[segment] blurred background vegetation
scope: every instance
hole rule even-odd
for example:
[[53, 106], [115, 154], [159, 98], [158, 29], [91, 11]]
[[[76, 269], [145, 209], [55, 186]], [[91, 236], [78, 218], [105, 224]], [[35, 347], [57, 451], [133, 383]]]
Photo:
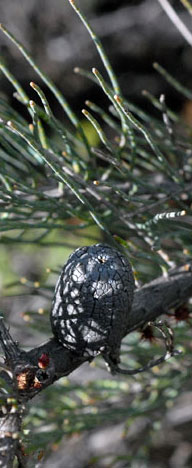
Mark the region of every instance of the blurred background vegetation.
[[[100, 241], [111, 243], [118, 242], [124, 247], [134, 267], [136, 280], [141, 285], [191, 259], [191, 184], [192, 180], [191, 115], [191, 49], [155, 1], [81, 1], [81, 6], [101, 40], [115, 72], [125, 99], [119, 105], [115, 100], [108, 77], [108, 69], [102, 64], [93, 42], [82, 23], [68, 2], [34, 1], [5, 1], [1, 7], [1, 20], [18, 40], [22, 42], [42, 71], [48, 75], [67, 99], [77, 120], [75, 126], [66, 115], [49, 85], [35, 73], [18, 48], [2, 34], [0, 38], [1, 54], [4, 72], [9, 70], [21, 86], [15, 81], [17, 100], [13, 95], [13, 83], [2, 73], [0, 77], [1, 87], [1, 125], [0, 132], [1, 184], [0, 256], [1, 308], [17, 340], [25, 347], [34, 346], [50, 336], [49, 314], [54, 287], [60, 268], [74, 248]], [[173, 310], [169, 320], [175, 331], [176, 343], [183, 352], [182, 356], [148, 372], [130, 379], [108, 376], [103, 364], [98, 358], [92, 366], [85, 365], [68, 377], [60, 380], [31, 402], [24, 429], [27, 446], [32, 458], [31, 466], [81, 468], [91, 467], [138, 468], [179, 468], [192, 466], [191, 428], [192, 424], [192, 401], [190, 364], [191, 342], [191, 304], [184, 304], [185, 320], [178, 320]], [[122, 360], [130, 367], [145, 361], [159, 352], [159, 340], [141, 340], [141, 332], [135, 332], [125, 339], [122, 350]], [[181, 85], [170, 83], [152, 67], [154, 61], [160, 63]], [[73, 72], [75, 66], [91, 71], [92, 66], [98, 68], [102, 75], [92, 74], [92, 80]], [[180, 1], [171, 2], [187, 25], [191, 21], [189, 13]], [[87, 103], [89, 120], [80, 112], [87, 99], [95, 104]], [[28, 85], [32, 81], [41, 87], [35, 90]], [[7, 126], [6, 122], [11, 120], [15, 126]], [[165, 94], [165, 103], [158, 98]], [[127, 109], [132, 111], [133, 115], [126, 115]], [[29, 104], [28, 98], [34, 100], [35, 104]], [[141, 94], [146, 89], [151, 95]], [[175, 217], [171, 221], [169, 213]]]

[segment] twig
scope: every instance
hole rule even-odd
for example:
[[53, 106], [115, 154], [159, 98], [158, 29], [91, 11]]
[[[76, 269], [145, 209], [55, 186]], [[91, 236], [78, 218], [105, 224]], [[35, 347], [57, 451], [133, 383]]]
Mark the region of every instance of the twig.
[[186, 26], [181, 20], [178, 16], [173, 8], [168, 1], [169, 0], [158, 0], [164, 10], [169, 17], [172, 22], [182, 35], [189, 44], [191, 47], [192, 45], [192, 35], [188, 28]]
[[130, 332], [147, 322], [156, 320], [159, 316], [167, 312], [171, 308], [183, 303], [192, 296], [192, 267], [189, 262], [181, 267], [173, 270], [170, 270], [168, 276], [161, 276], [137, 290], [134, 297], [133, 306], [130, 312], [129, 326], [127, 332]]
[[[2, 320], [0, 322], [0, 340], [4, 350], [6, 363], [8, 362], [16, 382], [19, 401], [23, 402], [32, 398], [38, 393], [51, 384], [63, 376], [67, 376], [84, 362], [89, 361], [90, 357], [80, 356], [64, 347], [53, 337], [47, 342], [26, 352], [20, 350], [16, 344], [16, 351], [11, 353], [6, 349], [14, 343], [6, 329], [6, 342], [2, 343], [5, 326]], [[133, 304], [129, 319], [129, 324], [125, 334], [126, 335], [132, 331], [139, 328], [147, 322], [156, 320], [159, 316], [165, 313], [171, 308], [178, 306], [183, 303], [192, 296], [192, 269], [190, 263], [171, 271], [167, 276], [161, 276], [148, 284], [135, 291]], [[42, 356], [47, 356], [48, 360], [46, 365], [42, 367]], [[13, 361], [9, 358], [13, 355]]]
[[[80, 356], [64, 347], [53, 337], [47, 342], [26, 352], [20, 349], [16, 343], [14, 342], [1, 317], [0, 322], [0, 341], [5, 357], [5, 365], [2, 365], [2, 369], [1, 376], [9, 386], [10, 392], [5, 392], [1, 397], [0, 422], [0, 467], [8, 468], [12, 468], [15, 456], [17, 457], [22, 468], [26, 466], [26, 458], [22, 453], [19, 437], [24, 409], [24, 403], [32, 398], [61, 377], [66, 376], [85, 362], [90, 361], [89, 357]], [[129, 325], [125, 333], [125, 335], [138, 328], [150, 321], [154, 321], [158, 317], [169, 310], [170, 308], [178, 306], [187, 300], [192, 294], [192, 269], [190, 263], [178, 268], [170, 271], [167, 277], [161, 276], [139, 289], [135, 291], [133, 305], [130, 315]], [[168, 334], [165, 338], [166, 352], [164, 356], [155, 361], [158, 365], [174, 353], [172, 337], [168, 329]], [[142, 370], [147, 370], [152, 366], [149, 362]], [[126, 375], [132, 372], [123, 371]], [[122, 369], [116, 369], [117, 372], [122, 371]], [[6, 365], [8, 369], [6, 373]]]

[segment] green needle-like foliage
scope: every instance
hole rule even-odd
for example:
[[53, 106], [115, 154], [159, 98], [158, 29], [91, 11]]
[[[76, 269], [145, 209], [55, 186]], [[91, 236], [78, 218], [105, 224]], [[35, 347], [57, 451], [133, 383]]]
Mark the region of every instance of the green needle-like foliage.
[[[28, 52], [3, 25], [1, 29], [20, 51], [32, 67], [33, 77], [35, 72], [54, 95], [62, 107], [69, 121], [57, 119], [41, 86], [31, 81], [30, 85], [34, 92], [33, 101], [10, 72], [3, 61], [0, 68], [15, 90], [15, 96], [28, 109], [28, 119], [23, 118], [6, 100], [0, 99], [0, 244], [11, 245], [35, 244], [41, 247], [67, 246], [69, 233], [77, 233], [77, 241], [89, 231], [90, 239], [100, 239], [116, 246], [120, 244], [131, 260], [138, 280], [142, 284], [190, 259], [192, 254], [191, 233], [192, 207], [192, 150], [191, 131], [178, 115], [166, 107], [165, 101], [150, 94], [150, 89], [144, 92], [146, 97], [159, 112], [159, 120], [125, 99], [119, 88], [118, 82], [100, 41], [74, 0], [68, 0], [86, 27], [98, 51], [110, 82], [104, 79], [101, 72], [93, 68], [92, 72], [76, 68], [76, 72], [96, 82], [109, 101], [109, 110], [103, 109], [93, 102], [86, 101], [87, 108], [81, 112], [97, 132], [98, 144], [95, 148], [91, 146], [83, 124], [77, 117], [61, 93], [34, 61]], [[156, 409], [165, 409], [168, 402], [172, 401], [188, 378], [187, 368], [181, 377], [178, 371], [170, 370], [167, 362], [159, 377], [158, 372], [150, 383], [148, 375], [136, 377], [142, 391], [134, 396], [132, 386], [123, 379], [112, 381], [108, 379], [88, 384], [84, 390], [78, 386], [73, 388], [66, 379], [46, 390], [46, 398], [37, 407], [32, 406], [27, 420], [34, 428], [44, 424], [48, 417], [53, 432], [42, 432], [42, 439], [35, 435], [32, 449], [51, 441], [59, 442], [64, 432], [68, 434], [92, 428], [107, 421], [119, 421], [122, 417], [128, 420], [127, 427], [136, 417], [151, 413], [155, 419]], [[38, 291], [38, 285], [25, 279], [9, 286], [23, 285], [24, 294], [30, 293], [51, 299], [53, 287], [45, 285]], [[188, 90], [159, 65], [154, 64], [155, 69], [179, 92], [191, 100], [192, 91]], [[142, 359], [142, 352], [151, 354], [147, 343], [140, 345], [137, 333], [134, 337], [134, 353], [129, 361]], [[42, 315], [32, 311], [28, 314], [35, 328], [46, 329], [47, 314]], [[185, 323], [177, 332], [180, 343], [189, 353], [185, 340], [188, 329]], [[107, 398], [110, 403], [118, 393], [120, 403], [118, 408], [103, 409], [103, 403]], [[132, 396], [133, 406], [127, 405], [127, 395], [128, 389]], [[131, 351], [133, 344], [130, 337], [125, 344]], [[180, 0], [191, 13], [189, 1]], [[64, 241], [57, 237], [58, 232], [62, 234]], [[138, 456], [143, 459], [142, 449]], [[150, 386], [150, 391], [144, 389]], [[127, 458], [129, 463], [131, 455]]]
[[[0, 130], [1, 152], [1, 180], [3, 203], [0, 223], [2, 231], [8, 231], [0, 240], [4, 243], [9, 241], [10, 231], [22, 230], [20, 241], [25, 240], [26, 232], [33, 228], [42, 229], [45, 234], [39, 243], [44, 242], [50, 231], [59, 228], [64, 230], [69, 229], [68, 221], [69, 216], [80, 218], [77, 227], [97, 225], [104, 232], [109, 242], [120, 242], [128, 248], [133, 261], [137, 264], [137, 260], [145, 250], [147, 259], [151, 259], [152, 272], [155, 265], [165, 263], [161, 250], [165, 249], [167, 255], [172, 255], [166, 244], [165, 224], [168, 231], [168, 236], [178, 240], [175, 218], [179, 216], [178, 228], [181, 236], [184, 227], [186, 240], [186, 233], [190, 228], [183, 215], [190, 215], [190, 186], [189, 182], [191, 170], [189, 132], [179, 120], [180, 133], [174, 129], [175, 115], [167, 110], [167, 116], [172, 131], [171, 138], [163, 119], [158, 121], [144, 112], [140, 113], [123, 98], [116, 94], [98, 71], [93, 68], [93, 73], [112, 105], [109, 113], [88, 102], [90, 109], [99, 116], [101, 123], [85, 108], [82, 113], [89, 120], [96, 130], [101, 143], [98, 148], [87, 147], [87, 139], [82, 136], [82, 132], [76, 134], [55, 118], [45, 95], [39, 86], [32, 82], [31, 86], [38, 94], [42, 103], [42, 108], [28, 97], [3, 63], [2, 70], [14, 86], [28, 109], [31, 117], [31, 125], [26, 121], [3, 100], [1, 102], [1, 119]], [[34, 68], [34, 63], [29, 54], [3, 26], [3, 30], [18, 47]], [[57, 97], [56, 90], [35, 64], [35, 69]], [[179, 258], [183, 255], [182, 241], [173, 255]], [[110, 141], [105, 132], [108, 124], [115, 134]], [[156, 107], [159, 102], [159, 110], [166, 114], [161, 103], [154, 98], [150, 98]], [[48, 186], [57, 191], [56, 197], [49, 196]], [[49, 136], [45, 132], [44, 123], [50, 127]], [[154, 216], [159, 220], [159, 224], [150, 222]], [[102, 158], [105, 162], [105, 169], [99, 164]], [[39, 242], [39, 232], [37, 238], [31, 241]], [[154, 179], [162, 181], [154, 184]], [[12, 243], [15, 237], [11, 232]], [[106, 67], [109, 62], [103, 60]], [[59, 102], [66, 102], [59, 97]], [[175, 211], [170, 207], [175, 205]], [[102, 47], [102, 60], [104, 52]]]

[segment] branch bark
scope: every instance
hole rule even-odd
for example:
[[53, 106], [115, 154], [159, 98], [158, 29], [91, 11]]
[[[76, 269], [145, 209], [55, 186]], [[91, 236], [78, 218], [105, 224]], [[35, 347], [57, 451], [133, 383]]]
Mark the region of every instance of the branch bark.
[[[26, 352], [20, 349], [12, 339], [4, 324], [4, 320], [0, 319], [0, 342], [4, 352], [6, 364], [15, 377], [15, 385], [22, 401], [26, 401], [32, 398], [46, 387], [63, 376], [67, 376], [83, 363], [91, 359], [88, 357], [80, 356], [73, 352], [65, 348], [53, 337], [48, 341]], [[192, 296], [192, 264], [187, 264], [179, 268], [170, 271], [168, 275], [159, 277], [135, 291], [132, 309], [131, 309], [128, 329], [126, 331], [125, 336], [132, 331], [139, 328], [149, 321], [154, 321], [161, 315], [167, 313], [171, 308], [175, 308], [184, 303]], [[49, 357], [49, 363], [43, 368], [40, 362], [42, 354]]]
[[180, 305], [187, 302], [192, 295], [192, 265], [188, 263], [180, 267], [170, 270], [168, 275], [159, 277], [135, 291], [134, 299], [132, 308], [130, 315], [129, 327], [126, 333], [129, 333], [149, 321], [153, 321], [161, 315], [167, 313], [167, 311]]
[[[11, 468], [16, 453], [21, 467], [25, 467], [25, 461], [21, 454], [18, 439], [25, 402], [31, 399], [38, 393], [63, 376], [67, 376], [86, 361], [90, 361], [88, 357], [79, 356], [73, 352], [65, 348], [54, 338], [41, 345], [26, 352], [20, 349], [18, 345], [14, 342], [9, 332], [5, 326], [3, 319], [1, 317], [0, 324], [0, 341], [5, 357], [5, 369], [0, 373], [0, 377], [8, 384], [11, 389], [10, 393], [0, 393], [1, 403], [1, 409], [0, 416], [1, 420], [0, 433], [0, 466], [7, 468]], [[167, 277], [161, 276], [137, 290], [135, 292], [133, 304], [130, 314], [129, 326], [125, 334], [126, 335], [132, 331], [139, 328], [149, 321], [153, 321], [163, 314], [176, 307], [186, 302], [192, 295], [192, 269], [190, 263], [178, 268], [170, 271]]]

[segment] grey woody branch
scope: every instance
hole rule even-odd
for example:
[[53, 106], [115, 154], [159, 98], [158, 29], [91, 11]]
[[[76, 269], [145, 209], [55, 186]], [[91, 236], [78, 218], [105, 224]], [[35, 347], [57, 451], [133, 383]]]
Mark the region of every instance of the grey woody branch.
[[[0, 391], [1, 406], [0, 417], [0, 466], [7, 467], [12, 467], [14, 457], [17, 456], [21, 467], [25, 466], [25, 458], [22, 453], [19, 440], [19, 434], [24, 406], [25, 402], [34, 397], [35, 395], [60, 378], [69, 374], [85, 362], [92, 360], [87, 356], [80, 356], [73, 351], [67, 349], [54, 338], [39, 346], [34, 348], [27, 352], [23, 351], [13, 340], [5, 325], [4, 321], [1, 317], [0, 324], [0, 341], [4, 356], [4, 362], [0, 375], [1, 381], [3, 379], [8, 389], [4, 392]], [[159, 316], [184, 303], [192, 296], [192, 269], [190, 263], [182, 267], [170, 272], [167, 277], [162, 276], [135, 291], [132, 309], [129, 314], [129, 323], [125, 335], [136, 329], [138, 329], [150, 321], [156, 320]]]
[[170, 270], [168, 276], [161, 276], [139, 289], [135, 292], [132, 310], [130, 311], [128, 333], [149, 321], [153, 321], [161, 315], [167, 313], [171, 308], [175, 308], [182, 304], [187, 302], [192, 295], [192, 265], [188, 263], [176, 269]]
[[[32, 398], [38, 393], [58, 379], [68, 375], [83, 363], [91, 360], [89, 356], [80, 356], [73, 351], [65, 348], [57, 339], [53, 338], [41, 345], [26, 352], [22, 350], [15, 344], [6, 328], [3, 320], [1, 318], [0, 323], [0, 341], [4, 352], [5, 362], [9, 369], [14, 374], [14, 384], [17, 391], [17, 395], [21, 401], [26, 401]], [[161, 276], [146, 285], [135, 291], [132, 309], [130, 310], [129, 324], [125, 335], [136, 329], [138, 329], [149, 321], [153, 321], [163, 314], [167, 313], [171, 308], [175, 308], [184, 303], [192, 296], [192, 269], [190, 264], [188, 264], [171, 272], [167, 277]], [[49, 358], [46, 364], [46, 356]]]

